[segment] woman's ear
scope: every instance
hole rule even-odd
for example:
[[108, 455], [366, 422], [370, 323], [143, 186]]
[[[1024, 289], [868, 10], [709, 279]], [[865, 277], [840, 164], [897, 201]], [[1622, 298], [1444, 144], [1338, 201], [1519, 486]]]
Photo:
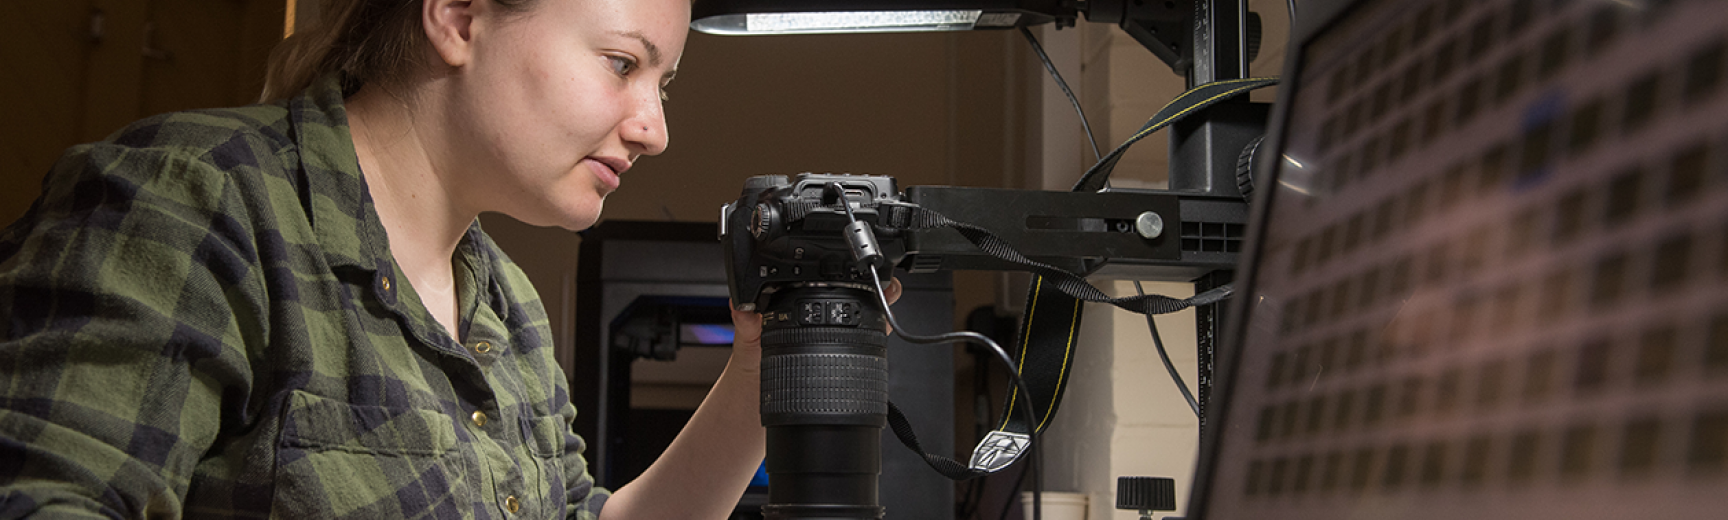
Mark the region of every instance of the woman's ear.
[[427, 38], [446, 66], [459, 67], [467, 64], [472, 54], [472, 45], [471, 32], [477, 8], [472, 0], [423, 0], [422, 22]]

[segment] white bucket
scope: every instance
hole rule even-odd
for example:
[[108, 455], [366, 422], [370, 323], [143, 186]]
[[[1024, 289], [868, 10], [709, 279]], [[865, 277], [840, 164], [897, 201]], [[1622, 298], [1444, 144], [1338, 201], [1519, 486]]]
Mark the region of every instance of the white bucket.
[[[1088, 495], [1083, 493], [1067, 492], [1051, 492], [1047, 491], [1042, 493], [1042, 520], [1083, 520], [1087, 519], [1088, 503]], [[1032, 519], [1033, 495], [1029, 492], [1021, 492], [1021, 500], [1025, 519]]]

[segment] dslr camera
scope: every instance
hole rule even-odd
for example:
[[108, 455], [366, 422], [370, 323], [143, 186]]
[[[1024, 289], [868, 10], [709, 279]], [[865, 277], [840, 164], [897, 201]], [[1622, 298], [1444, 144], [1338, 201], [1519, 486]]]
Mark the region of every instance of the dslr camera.
[[[885, 176], [803, 173], [790, 180], [785, 175], [765, 175], [748, 178], [739, 199], [723, 206], [720, 231], [725, 253], [730, 294], [735, 309], [762, 312], [777, 292], [817, 284], [870, 286], [868, 266], [873, 264], [886, 276], [886, 268], [899, 262], [906, 254], [902, 233], [882, 228], [884, 215], [891, 207], [917, 207], [903, 200], [892, 177]], [[870, 246], [879, 245], [874, 257], [858, 258], [851, 244], [870, 239], [870, 234], [849, 226], [851, 219], [838, 203], [840, 196], [832, 186], [838, 184], [854, 217], [874, 231]]]
[[877, 228], [895, 207], [917, 207], [903, 201], [892, 177], [805, 173], [790, 179], [780, 175], [756, 176], [747, 181], [739, 199], [723, 206], [720, 230], [733, 307], [763, 313], [760, 416], [767, 431], [766, 468], [770, 479], [769, 498], [762, 511], [767, 519], [814, 518], [878, 519], [883, 517], [877, 494], [881, 464], [880, 434], [888, 419], [888, 377], [885, 318], [876, 293], [890, 267], [906, 257], [905, 237], [893, 230]]

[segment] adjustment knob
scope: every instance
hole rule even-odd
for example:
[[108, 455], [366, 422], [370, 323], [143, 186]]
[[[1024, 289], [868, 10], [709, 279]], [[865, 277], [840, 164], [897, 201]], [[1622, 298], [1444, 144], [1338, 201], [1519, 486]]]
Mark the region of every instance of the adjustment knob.
[[1118, 478], [1116, 509], [1147, 511], [1172, 511], [1176, 510], [1174, 480], [1170, 478], [1156, 477], [1137, 477], [1126, 476]]
[[1236, 177], [1239, 190], [1245, 200], [1250, 200], [1255, 189], [1255, 185], [1253, 176], [1259, 157], [1261, 146], [1265, 136], [1261, 135], [1249, 142], [1239, 154], [1236, 169]]
[[752, 214], [749, 231], [757, 241], [767, 241], [771, 239], [774, 232], [778, 230], [779, 222], [779, 213], [775, 205], [760, 202], [755, 208]]

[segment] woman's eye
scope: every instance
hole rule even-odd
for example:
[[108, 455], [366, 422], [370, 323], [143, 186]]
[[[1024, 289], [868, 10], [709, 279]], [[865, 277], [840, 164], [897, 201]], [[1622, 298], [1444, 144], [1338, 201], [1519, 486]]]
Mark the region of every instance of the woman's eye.
[[625, 57], [617, 56], [608, 56], [615, 73], [621, 76], [627, 76], [635, 69], [636, 65], [635, 61]]

